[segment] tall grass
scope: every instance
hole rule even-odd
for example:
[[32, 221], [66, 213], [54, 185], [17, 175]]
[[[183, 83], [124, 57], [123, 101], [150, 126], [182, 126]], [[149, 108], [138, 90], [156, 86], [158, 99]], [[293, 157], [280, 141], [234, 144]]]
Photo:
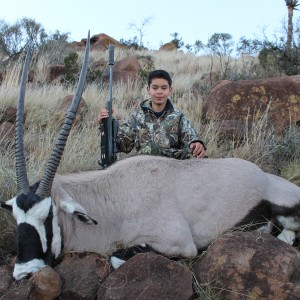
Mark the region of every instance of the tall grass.
[[[240, 157], [254, 162], [265, 170], [276, 172], [299, 159], [299, 155], [280, 158], [279, 150], [285, 154], [283, 149], [288, 147], [279, 144], [287, 143], [286, 138], [277, 139], [271, 128], [267, 127], [267, 111], [260, 119], [252, 120], [251, 130], [246, 131], [242, 140], [237, 140], [233, 137], [225, 140], [221, 137], [217, 122], [211, 121], [206, 124], [202, 122], [202, 106], [208, 89], [207, 82], [203, 82], [202, 76], [208, 72], [219, 72], [218, 60], [207, 56], [200, 57], [190, 54], [173, 52], [151, 51], [138, 51], [117, 49], [115, 55], [116, 60], [121, 59], [129, 55], [136, 55], [141, 58], [146, 57], [151, 59], [154, 68], [160, 68], [168, 70], [172, 74], [174, 91], [171, 99], [177, 108], [181, 109], [186, 114], [207, 144], [209, 157]], [[34, 66], [38, 79], [27, 85], [25, 107], [26, 111], [25, 134], [25, 145], [28, 157], [28, 168], [29, 176], [33, 181], [41, 176], [59, 129], [57, 121], [54, 117], [58, 103], [67, 95], [75, 93], [75, 86], [64, 86], [60, 84], [51, 85], [46, 82], [46, 66], [49, 62], [49, 57], [45, 54], [36, 57]], [[91, 83], [86, 86], [83, 96], [88, 106], [88, 110], [80, 126], [75, 126], [70, 135], [60, 167], [60, 171], [67, 172], [98, 168], [97, 160], [99, 156], [99, 130], [97, 122], [97, 115], [100, 108], [104, 106], [109, 96], [108, 83]], [[126, 119], [140, 101], [148, 97], [146, 90], [146, 82], [141, 86], [140, 81], [129, 81], [115, 84], [113, 88], [113, 103], [115, 114], [118, 119]], [[0, 85], [0, 106], [11, 105], [16, 105], [18, 94], [18, 82], [22, 66], [20, 60], [8, 68], [5, 79]], [[6, 177], [13, 178], [14, 167], [12, 151], [1, 150], [1, 170], [2, 174], [0, 186], [2, 191], [7, 182]], [[229, 67], [232, 73], [240, 73], [240, 78], [244, 74], [248, 75], [255, 64], [255, 58], [249, 57], [248, 61], [244, 58], [232, 60]], [[91, 51], [91, 62], [99, 60], [107, 60], [107, 51]], [[81, 60], [81, 51], [78, 59]], [[298, 145], [297, 139], [293, 141]], [[292, 135], [292, 129], [288, 134]], [[16, 191], [12, 189], [11, 194]], [[10, 192], [6, 191], [5, 196]]]
[[[202, 109], [204, 100], [211, 83], [203, 80], [203, 74], [221, 72], [217, 61], [208, 56], [199, 57], [189, 54], [171, 52], [149, 51], [139, 51], [116, 49], [115, 56], [116, 60], [132, 55], [150, 58], [155, 69], [167, 69], [172, 74], [174, 85], [174, 92], [171, 98], [177, 108], [181, 109], [192, 122], [194, 126], [206, 143], [208, 157], [214, 158], [227, 157], [239, 157], [254, 162], [266, 171], [283, 176], [290, 180], [300, 184], [300, 132], [298, 128], [291, 127], [282, 137], [276, 136], [273, 130], [267, 125], [268, 111], [259, 119], [251, 121], [251, 125], [242, 138], [232, 137], [223, 138], [218, 120], [212, 120], [206, 124], [202, 122]], [[42, 176], [54, 143], [60, 129], [55, 115], [59, 101], [69, 94], [74, 94], [75, 86], [64, 86], [60, 84], [51, 85], [47, 83], [45, 71], [50, 58], [45, 55], [37, 56], [35, 64], [37, 80], [27, 85], [25, 107], [26, 111], [25, 130], [25, 143], [27, 166], [29, 179], [32, 184]], [[100, 155], [99, 138], [99, 127], [97, 121], [97, 113], [105, 104], [109, 96], [108, 84], [100, 83], [91, 83], [86, 86], [83, 94], [88, 110], [81, 123], [74, 126], [70, 134], [58, 172], [69, 172], [98, 169], [98, 159]], [[147, 98], [146, 83], [142, 87], [140, 81], [127, 81], [113, 85], [113, 105], [115, 114], [118, 119], [126, 119], [140, 101]], [[3, 139], [0, 146], [0, 200], [6, 200], [12, 197], [17, 193], [14, 157], [14, 148], [7, 146]], [[8, 69], [5, 79], [0, 86], [0, 106], [11, 105], [16, 106], [18, 91], [19, 75], [21, 71], [21, 62], [17, 62]], [[261, 76], [261, 69], [256, 64], [255, 58], [243, 59], [231, 61], [229, 68], [232, 76], [238, 78], [249, 78], [253, 73], [257, 77]], [[199, 286], [195, 281], [195, 288], [201, 299], [218, 299], [218, 293], [208, 287]], [[91, 63], [100, 60], [107, 61], [107, 52], [91, 51]], [[124, 154], [120, 154], [120, 160], [128, 156]], [[83, 53], [79, 53], [79, 61]]]

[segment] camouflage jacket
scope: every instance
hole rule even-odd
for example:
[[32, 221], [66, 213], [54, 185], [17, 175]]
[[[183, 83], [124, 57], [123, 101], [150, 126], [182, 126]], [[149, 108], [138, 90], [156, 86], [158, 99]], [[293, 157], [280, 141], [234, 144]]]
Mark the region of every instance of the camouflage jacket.
[[180, 159], [184, 159], [192, 157], [192, 153], [189, 147], [191, 142], [199, 141], [204, 145], [198, 134], [189, 121], [182, 112], [174, 108], [171, 102], [168, 99], [166, 107], [160, 116], [157, 115], [150, 106], [150, 100], [144, 100], [136, 111], [132, 113], [128, 120], [121, 124], [119, 128], [117, 141], [118, 151], [128, 153], [135, 147], [138, 154], [160, 155]]

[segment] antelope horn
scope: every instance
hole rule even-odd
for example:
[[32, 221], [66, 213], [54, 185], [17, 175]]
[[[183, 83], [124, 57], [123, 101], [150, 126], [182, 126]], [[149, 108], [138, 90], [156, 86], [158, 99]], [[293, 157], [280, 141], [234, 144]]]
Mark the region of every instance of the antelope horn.
[[82, 95], [87, 73], [88, 67], [89, 54], [90, 46], [90, 32], [88, 32], [88, 37], [86, 43], [84, 58], [79, 80], [71, 105], [67, 114], [63, 125], [61, 129], [59, 134], [47, 165], [45, 173], [43, 176], [36, 192], [40, 197], [46, 197], [50, 196], [52, 184], [54, 179], [55, 174], [59, 165], [67, 140], [70, 131], [74, 122], [76, 114]]
[[26, 164], [24, 151], [24, 104], [26, 85], [27, 77], [29, 69], [29, 65], [31, 53], [31, 48], [29, 45], [27, 48], [27, 52], [22, 72], [18, 100], [17, 112], [16, 121], [16, 136], [15, 153], [16, 169], [18, 192], [20, 193], [27, 194], [30, 189], [29, 183], [27, 175]]

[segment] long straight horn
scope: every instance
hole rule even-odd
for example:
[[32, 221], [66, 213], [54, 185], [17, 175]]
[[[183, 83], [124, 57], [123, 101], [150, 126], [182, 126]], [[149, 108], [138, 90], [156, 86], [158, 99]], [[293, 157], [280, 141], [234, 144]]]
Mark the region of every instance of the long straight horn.
[[84, 87], [88, 68], [89, 55], [90, 45], [90, 32], [88, 32], [88, 38], [87, 38], [85, 51], [83, 64], [81, 70], [79, 81], [71, 105], [67, 114], [63, 125], [61, 129], [58, 137], [47, 165], [45, 173], [42, 179], [36, 192], [40, 197], [46, 197], [50, 196], [52, 184], [64, 150], [69, 134], [75, 119], [77, 110], [80, 102]]
[[24, 151], [24, 107], [26, 84], [29, 69], [29, 65], [31, 53], [31, 47], [28, 45], [27, 50], [26, 58], [25, 60], [21, 77], [20, 87], [18, 99], [17, 113], [16, 120], [16, 133], [15, 152], [16, 170], [18, 190], [19, 193], [27, 194], [30, 189], [29, 183], [27, 175], [26, 164]]

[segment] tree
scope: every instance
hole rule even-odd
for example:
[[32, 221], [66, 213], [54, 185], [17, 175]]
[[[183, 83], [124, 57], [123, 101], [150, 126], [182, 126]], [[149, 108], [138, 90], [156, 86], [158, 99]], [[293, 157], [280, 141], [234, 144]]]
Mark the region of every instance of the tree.
[[47, 44], [54, 42], [67, 42], [69, 33], [62, 33], [57, 30], [52, 34], [48, 34], [40, 23], [37, 22], [33, 19], [24, 17], [24, 18], [18, 20], [12, 24], [7, 23], [4, 19], [0, 19], [0, 53], [1, 55], [10, 59], [21, 53], [24, 49], [30, 43], [34, 49], [49, 48]]
[[[145, 26], [146, 26], [150, 23], [153, 17], [150, 16], [143, 19], [140, 25], [137, 25], [136, 22], [130, 22], [129, 24], [129, 28], [134, 30], [138, 33], [139, 37], [139, 46], [141, 47], [145, 46], [143, 45], [143, 41]], [[135, 38], [137, 38], [136, 36]]]
[[52, 41], [63, 42], [68, 42], [70, 33], [69, 32], [65, 33], [61, 32], [58, 30], [55, 31], [55, 32], [49, 35], [49, 39]]
[[[212, 54], [218, 56], [223, 75], [224, 79], [225, 78], [230, 60], [230, 56], [233, 50], [233, 48], [234, 42], [231, 35], [227, 33], [214, 33], [209, 39], [207, 44], [207, 48], [211, 51]], [[224, 59], [226, 59], [225, 63]]]
[[199, 40], [196, 40], [193, 46], [194, 50], [195, 55], [196, 54], [205, 48], [205, 46], [203, 42]]
[[137, 50], [141, 48], [139, 44], [139, 42], [137, 36], [132, 37], [134, 38], [128, 40], [120, 39], [120, 43], [123, 45], [124, 45], [129, 48], [131, 48], [135, 50]]
[[37, 22], [33, 19], [28, 18], [24, 17], [20, 21], [21, 30], [23, 34], [25, 42], [27, 44], [30, 40], [31, 42], [33, 47], [38, 48], [41, 44], [45, 43], [48, 37], [48, 35], [45, 30], [40, 23]]
[[299, 6], [300, 4], [297, 3], [300, 1], [296, 0], [285, 0], [287, 8], [288, 8], [288, 25], [287, 36], [286, 49], [288, 53], [290, 52], [292, 44], [293, 28], [293, 14], [294, 10], [297, 10], [297, 6]]
[[172, 38], [171, 43], [174, 43], [177, 49], [179, 49], [184, 46], [184, 41], [183, 43], [182, 38], [179, 38], [179, 34], [176, 32], [172, 34], [171, 33], [171, 37], [173, 37], [173, 40]]
[[241, 37], [238, 42], [236, 50], [242, 55], [244, 54], [249, 55], [256, 55], [261, 50], [262, 46], [262, 42], [256, 39], [250, 40], [252, 39], [246, 39], [245, 37]]
[[30, 42], [33, 47], [37, 47], [41, 44], [44, 43], [47, 38], [47, 34], [41, 24], [32, 19], [24, 17], [11, 25], [4, 21], [5, 20], [0, 20], [0, 52], [4, 55], [10, 58], [17, 54], [21, 53], [26, 46]]

